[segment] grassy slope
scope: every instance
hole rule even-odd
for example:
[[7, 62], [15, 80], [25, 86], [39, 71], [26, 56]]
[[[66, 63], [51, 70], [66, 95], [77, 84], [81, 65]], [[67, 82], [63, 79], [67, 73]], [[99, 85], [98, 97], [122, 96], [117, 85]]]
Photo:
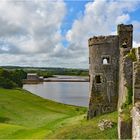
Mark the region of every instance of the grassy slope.
[[82, 114], [85, 112], [85, 108], [80, 108], [61, 104], [44, 99], [43, 99], [28, 92], [21, 90], [10, 90], [0, 89], [0, 138], [43, 138], [48, 134], [50, 133], [59, 126], [58, 124], [62, 121], [66, 119], [77, 115]]
[[[114, 113], [111, 113], [100, 116], [88, 121], [84, 119], [82, 120], [77, 120], [77, 123], [68, 125], [63, 128], [56, 130], [56, 131], [53, 135], [49, 136], [49, 138], [54, 139], [118, 139], [117, 132], [117, 112], [112, 112]], [[105, 131], [100, 131], [98, 127], [98, 122], [103, 119], [107, 119], [110, 120], [114, 122], [114, 124], [113, 128], [104, 130]]]
[[43, 99], [28, 92], [23, 90], [10, 90], [0, 89], [0, 138], [35, 138], [90, 138], [117, 138], [117, 130], [116, 124], [113, 129], [109, 129], [105, 131], [103, 132], [105, 133], [100, 133], [100, 131], [97, 127], [97, 122], [102, 118], [110, 118], [115, 122], [117, 122], [116, 113], [113, 113], [96, 118], [90, 121], [86, 121], [85, 116], [86, 109], [84, 108], [65, 105], [59, 103], [53, 102], [49, 100]]

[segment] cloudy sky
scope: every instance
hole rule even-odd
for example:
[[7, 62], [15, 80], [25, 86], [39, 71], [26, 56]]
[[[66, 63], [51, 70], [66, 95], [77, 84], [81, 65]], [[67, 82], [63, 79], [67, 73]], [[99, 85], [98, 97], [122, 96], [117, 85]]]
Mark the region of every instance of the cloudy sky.
[[0, 65], [7, 65], [28, 66], [59, 67], [82, 68], [88, 68], [88, 38], [97, 35], [103, 35], [116, 34], [116, 26], [121, 23], [128, 24], [133, 24], [134, 28], [134, 41], [133, 43], [135, 47], [140, 46], [140, 0], [0, 0]]

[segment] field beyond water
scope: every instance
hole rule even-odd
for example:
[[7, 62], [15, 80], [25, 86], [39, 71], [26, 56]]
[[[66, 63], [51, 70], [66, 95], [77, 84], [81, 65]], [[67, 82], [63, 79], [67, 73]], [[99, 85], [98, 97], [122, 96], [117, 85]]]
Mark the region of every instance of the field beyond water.
[[[93, 120], [87, 121], [86, 116], [87, 109], [82, 107], [71, 106], [58, 103], [39, 97], [21, 89], [13, 90], [0, 89], [0, 139], [43, 139], [47, 138], [62, 139], [111, 139], [117, 139], [117, 114], [116, 112], [94, 118]], [[98, 127], [98, 122], [102, 119], [107, 119], [112, 120], [115, 124], [113, 128], [104, 131], [100, 131]]]

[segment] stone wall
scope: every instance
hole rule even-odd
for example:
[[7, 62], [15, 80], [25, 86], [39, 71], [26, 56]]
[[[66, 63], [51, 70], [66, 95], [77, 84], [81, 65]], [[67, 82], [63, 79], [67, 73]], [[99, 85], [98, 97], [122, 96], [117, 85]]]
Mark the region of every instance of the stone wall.
[[133, 67], [133, 61], [129, 55], [128, 55], [130, 52], [132, 48], [133, 29], [133, 26], [131, 25], [125, 25], [122, 24], [118, 25], [119, 44], [120, 52], [119, 69], [119, 92], [118, 107], [118, 111], [121, 107], [123, 103], [124, 104], [126, 102], [129, 91], [127, 91], [132, 89], [132, 80], [133, 70], [132, 65]]
[[[136, 61], [133, 65], [133, 94], [134, 92], [133, 100], [133, 104], [134, 104], [138, 101], [140, 101], [140, 65], [139, 56], [137, 53], [137, 63]], [[138, 47], [137, 52], [139, 52], [140, 48], [139, 49]]]
[[[89, 66], [90, 82], [90, 95], [91, 95], [90, 99], [88, 117], [89, 119], [97, 115], [98, 115], [116, 110], [117, 106], [118, 94], [118, 72], [119, 64], [118, 66], [119, 57], [118, 38], [118, 36], [101, 36], [97, 37], [94, 37], [90, 39], [89, 40], [89, 56], [90, 62]], [[103, 61], [105, 58], [108, 63], [104, 65]]]
[[[125, 102], [127, 97], [127, 93], [132, 89], [132, 61], [127, 55], [130, 51], [132, 47], [133, 30], [133, 26], [131, 25], [125, 25], [122, 24], [118, 25], [118, 35], [102, 36], [94, 37], [89, 39], [89, 64], [90, 86], [90, 98], [88, 116], [89, 119], [92, 118], [97, 115], [110, 112], [116, 110], [117, 110], [118, 98], [118, 92], [119, 94], [119, 108]], [[120, 71], [119, 69], [120, 66]]]
[[132, 139], [135, 140], [139, 140], [140, 138], [140, 102], [135, 103], [135, 106], [133, 107], [132, 116], [132, 123], [133, 121], [132, 126]]
[[133, 94], [134, 92], [133, 99], [133, 103], [132, 118], [132, 138], [133, 140], [137, 140], [140, 139], [140, 58], [139, 60], [140, 56], [140, 46], [137, 50], [137, 63], [136, 61], [133, 65]]
[[126, 121], [123, 117], [119, 116], [118, 119], [118, 129], [119, 127], [118, 131], [119, 129], [118, 134], [118, 138], [121, 139], [131, 139], [132, 137], [132, 120]]
[[132, 99], [132, 85], [133, 69], [132, 67], [133, 61], [129, 55], [125, 51], [122, 47], [120, 50], [120, 63], [119, 80], [119, 91], [118, 108], [118, 135], [119, 139], [131, 139], [132, 137], [132, 120], [130, 116], [130, 114], [131, 108], [129, 108], [129, 104], [131, 104]]
[[[90, 119], [97, 115], [113, 111], [117, 109], [117, 101], [118, 103], [118, 135], [119, 139], [131, 139], [136, 140], [140, 139], [140, 47], [136, 49], [132, 49], [133, 29], [133, 25], [126, 25], [120, 24], [122, 25], [118, 25], [118, 36], [104, 36], [94, 37], [89, 39], [89, 63], [90, 85], [90, 98], [88, 115], [88, 119]], [[103, 62], [104, 58], [106, 59], [105, 64]]]
[[131, 139], [132, 135], [132, 120], [130, 116], [130, 112], [131, 108], [129, 107], [132, 102], [132, 92], [133, 74], [133, 60], [130, 55], [131, 53], [132, 45], [132, 41], [133, 33], [132, 35], [133, 30], [133, 26], [131, 25], [119, 25], [118, 28], [119, 41], [120, 51], [119, 70], [119, 86], [118, 110], [118, 135], [119, 139]]
[[132, 85], [133, 69], [133, 59], [132, 61], [131, 57], [128, 56], [128, 51], [126, 54], [126, 50], [124, 48], [120, 48], [120, 62], [119, 77], [119, 94], [118, 105], [118, 109], [119, 111], [124, 103], [125, 105], [125, 101], [126, 102], [129, 95], [128, 96], [128, 92], [131, 92], [128, 90], [132, 90]]

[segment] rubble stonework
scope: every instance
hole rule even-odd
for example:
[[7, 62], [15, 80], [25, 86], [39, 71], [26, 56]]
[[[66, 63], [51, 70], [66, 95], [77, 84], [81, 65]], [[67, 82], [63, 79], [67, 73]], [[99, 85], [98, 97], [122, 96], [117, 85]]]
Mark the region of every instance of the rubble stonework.
[[99, 129], [102, 131], [103, 131], [109, 128], [112, 128], [114, 124], [113, 122], [109, 120], [103, 120], [105, 119], [101, 120], [100, 121], [98, 124]]

